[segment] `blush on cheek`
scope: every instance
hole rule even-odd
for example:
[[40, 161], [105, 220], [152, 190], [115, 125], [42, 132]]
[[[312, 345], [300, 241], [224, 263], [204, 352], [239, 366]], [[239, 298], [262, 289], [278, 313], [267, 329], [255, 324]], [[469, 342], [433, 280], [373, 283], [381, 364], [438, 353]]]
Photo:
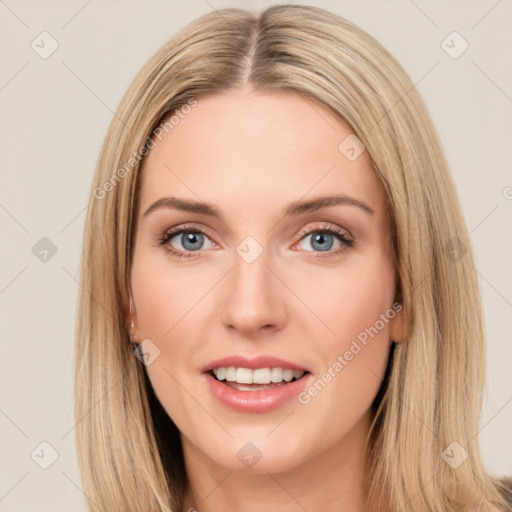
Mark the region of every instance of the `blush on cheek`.
[[[337, 292], [327, 293], [325, 302], [320, 311], [322, 311], [326, 322], [336, 334], [340, 335], [345, 339], [355, 339], [358, 335], [375, 326], [377, 322], [390, 307], [392, 299], [387, 291], [386, 283], [381, 280], [375, 279], [371, 276], [360, 280], [348, 279], [341, 283]], [[388, 324], [382, 325], [380, 321], [377, 325], [378, 331], [387, 330]]]
[[188, 300], [185, 294], [178, 292], [182, 290], [187, 290], [187, 286], [178, 279], [173, 280], [156, 272], [154, 266], [147, 264], [143, 268], [134, 269], [132, 281], [133, 296], [137, 312], [137, 325], [141, 337], [158, 340], [167, 334], [186, 313]]

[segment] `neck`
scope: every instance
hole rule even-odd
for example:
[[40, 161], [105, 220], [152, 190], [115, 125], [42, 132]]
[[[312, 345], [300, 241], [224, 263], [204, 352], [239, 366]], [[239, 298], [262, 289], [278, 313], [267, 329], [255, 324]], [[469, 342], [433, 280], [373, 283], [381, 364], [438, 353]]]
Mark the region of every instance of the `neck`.
[[211, 512], [222, 510], [227, 512], [242, 510], [246, 512], [295, 512], [299, 510], [341, 510], [345, 512], [362, 512], [365, 508], [364, 483], [366, 454], [365, 441], [370, 427], [370, 414], [369, 411], [349, 433], [327, 450], [283, 472], [275, 473], [264, 470], [249, 472], [236, 472], [225, 469], [201, 452], [183, 435], [182, 439], [188, 482], [183, 504], [182, 512]]

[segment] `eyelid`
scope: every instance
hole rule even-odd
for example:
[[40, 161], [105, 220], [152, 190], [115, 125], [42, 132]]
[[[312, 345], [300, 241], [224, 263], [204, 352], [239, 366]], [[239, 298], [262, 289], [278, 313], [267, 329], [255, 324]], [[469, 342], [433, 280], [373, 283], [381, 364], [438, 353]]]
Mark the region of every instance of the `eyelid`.
[[[332, 229], [337, 230], [348, 235], [349, 238], [354, 239], [354, 237], [349, 230], [330, 223], [326, 221], [311, 221], [318, 224], [313, 227], [308, 227], [310, 223], [305, 227], [301, 229], [297, 235], [299, 241], [305, 236], [311, 234], [312, 231], [317, 230], [319, 231]], [[209, 228], [197, 225], [194, 223], [187, 223], [183, 224], [178, 224], [165, 230], [159, 237], [170, 234], [174, 232], [178, 233], [182, 231], [191, 231], [196, 230], [201, 233], [208, 235], [211, 238], [216, 238], [211, 235]]]
[[340, 235], [347, 235], [346, 237], [353, 241], [355, 237], [352, 235], [350, 231], [346, 229], [331, 223], [325, 221], [321, 221], [317, 223], [319, 224], [312, 227], [306, 227], [302, 229], [298, 234], [298, 241], [302, 240], [303, 237], [317, 231], [330, 231], [330, 230], [334, 231], [339, 232]]
[[165, 236], [178, 234], [184, 231], [198, 232], [202, 234], [206, 235], [210, 238], [214, 238], [211, 233], [210, 229], [201, 225], [201, 226], [191, 223], [187, 223], [183, 224], [177, 224], [177, 225], [164, 230], [159, 236], [157, 233], [157, 240]]

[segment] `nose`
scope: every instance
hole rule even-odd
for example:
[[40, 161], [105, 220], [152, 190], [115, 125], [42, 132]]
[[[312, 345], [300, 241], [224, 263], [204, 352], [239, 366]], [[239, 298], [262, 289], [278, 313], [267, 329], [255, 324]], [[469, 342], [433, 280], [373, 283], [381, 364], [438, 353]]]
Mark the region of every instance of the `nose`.
[[265, 250], [254, 262], [249, 263], [235, 253], [234, 266], [224, 282], [224, 302], [221, 308], [222, 322], [229, 330], [237, 331], [246, 336], [252, 336], [281, 329], [284, 325], [286, 317], [283, 286], [272, 270], [268, 268], [268, 261]]

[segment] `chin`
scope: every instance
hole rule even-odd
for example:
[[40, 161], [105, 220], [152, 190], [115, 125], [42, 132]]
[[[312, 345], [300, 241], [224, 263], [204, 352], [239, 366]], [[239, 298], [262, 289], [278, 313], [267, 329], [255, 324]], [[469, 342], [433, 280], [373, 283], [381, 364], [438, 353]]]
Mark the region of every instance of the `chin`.
[[305, 452], [303, 443], [294, 441], [288, 436], [281, 437], [277, 436], [273, 439], [268, 438], [268, 430], [258, 434], [238, 436], [228, 442], [218, 444], [221, 449], [209, 454], [215, 463], [230, 471], [246, 473], [258, 473], [265, 472], [276, 473], [283, 472], [298, 466], [302, 461], [297, 457]]

